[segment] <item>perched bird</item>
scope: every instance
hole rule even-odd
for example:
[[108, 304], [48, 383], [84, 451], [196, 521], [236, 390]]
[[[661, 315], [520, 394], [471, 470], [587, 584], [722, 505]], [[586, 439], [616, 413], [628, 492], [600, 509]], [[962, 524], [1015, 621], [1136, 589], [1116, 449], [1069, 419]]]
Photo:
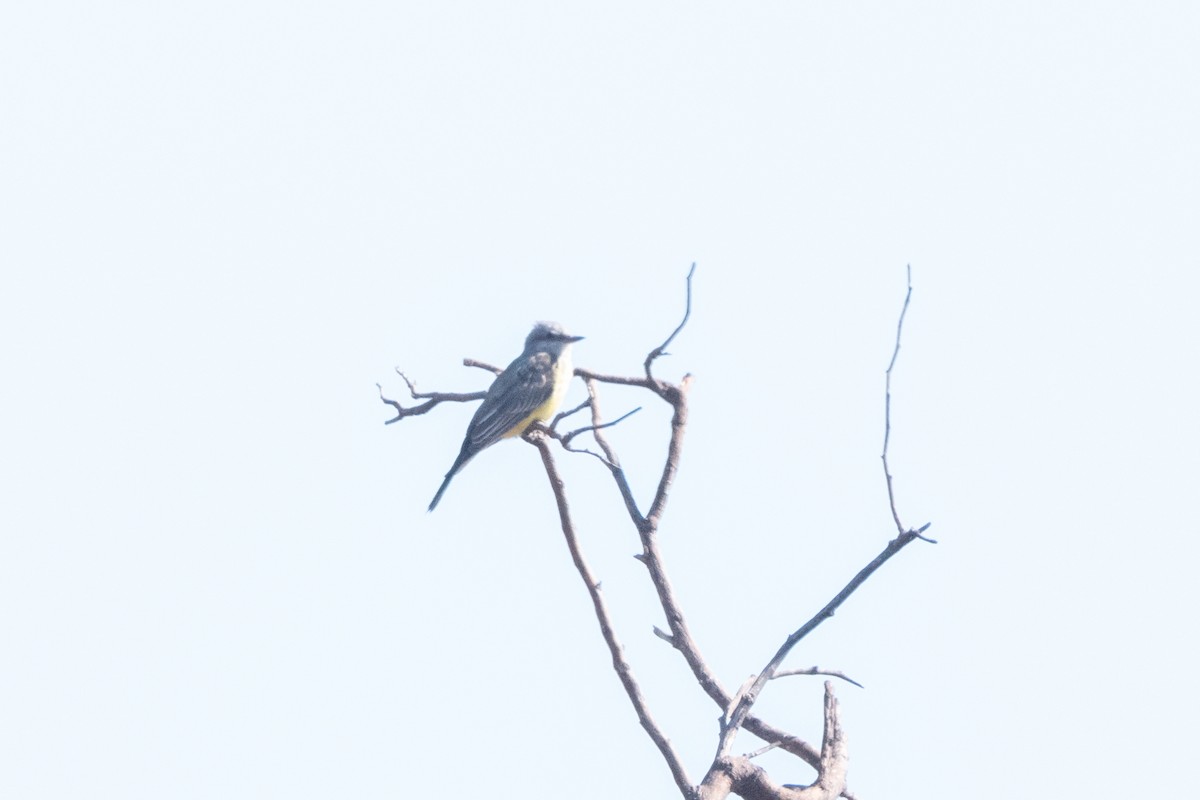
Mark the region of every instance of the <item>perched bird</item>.
[[503, 439], [521, 435], [534, 422], [547, 422], [555, 414], [565, 395], [573, 374], [569, 346], [585, 337], [568, 335], [558, 323], [540, 322], [535, 325], [526, 339], [524, 351], [495, 379], [469, 425], [459, 454], [429, 506], [429, 512], [434, 510], [453, 477], [479, 452]]

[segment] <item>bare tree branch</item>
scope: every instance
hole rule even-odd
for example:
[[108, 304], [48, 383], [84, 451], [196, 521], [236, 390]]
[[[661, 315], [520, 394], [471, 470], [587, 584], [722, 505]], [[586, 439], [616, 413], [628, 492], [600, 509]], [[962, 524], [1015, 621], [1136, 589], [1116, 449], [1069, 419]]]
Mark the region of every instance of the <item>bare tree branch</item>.
[[[733, 712], [727, 715], [728, 721], [722, 728], [718, 757], [727, 755], [737, 731], [765, 685], [775, 674], [790, 651], [797, 643], [827, 619], [831, 618], [837, 609], [854, 591], [895, 554], [916, 539], [932, 541], [921, 535], [931, 524], [926, 524], [918, 529], [905, 529], [896, 512], [891, 486], [891, 477], [886, 465], [888, 434], [885, 432], [884, 463], [892, 512], [900, 533], [830, 601], [812, 618], [789, 636], [741, 698]], [[885, 405], [885, 430], [890, 432], [890, 376], [898, 354], [903, 321], [911, 296], [911, 269], [909, 269], [908, 288], [897, 328], [896, 345], [886, 373], [885, 389], [888, 399]]]
[[824, 718], [825, 722], [818, 780], [810, 786], [780, 785], [771, 780], [766, 771], [751, 761], [752, 756], [718, 755], [697, 792], [697, 800], [723, 800], [732, 792], [747, 800], [833, 800], [844, 793], [848, 760], [847, 740], [840, 726], [837, 702], [830, 682], [825, 683]]
[[555, 428], [560, 421], [569, 417], [589, 407], [590, 403], [590, 399], [581, 403], [569, 410], [560, 412], [555, 416], [549, 426], [551, 429]]
[[686, 303], [684, 316], [678, 326], [662, 344], [650, 352], [644, 362], [644, 368], [647, 379], [653, 380], [652, 369], [652, 362], [661, 356], [667, 354], [666, 349], [687, 323], [691, 312], [692, 288], [692, 280], [696, 265], [693, 261], [686, 278]]
[[593, 436], [606, 458], [606, 462], [615, 481], [629, 515], [639, 530], [643, 519], [615, 452], [602, 432], [608, 423], [603, 423], [598, 403], [599, 391], [596, 378], [584, 377], [591, 405]]
[[468, 393], [440, 393], [436, 392], [424, 393], [416, 391], [416, 384], [412, 381], [401, 371], [397, 369], [397, 373], [405, 382], [413, 399], [426, 399], [426, 402], [412, 407], [405, 407], [398, 402], [384, 396], [381, 384], [376, 384], [382, 402], [391, 406], [396, 410], [397, 416], [384, 422], [386, 424], [392, 424], [407, 417], [420, 415], [426, 413], [442, 402], [469, 402], [483, 399], [487, 391]]
[[[584, 433], [593, 432], [614, 426], [641, 410], [640, 406], [631, 410], [614, 420], [597, 425], [593, 424], [573, 430], [561, 436], [561, 440], [564, 447], [570, 448], [569, 446], [572, 439], [577, 436]], [[589, 406], [590, 401], [582, 406]]]
[[[895, 344], [892, 356], [885, 373], [885, 431], [881, 458], [883, 467], [890, 509], [898, 532], [904, 534], [905, 530], [897, 510], [893, 486], [893, 477], [889, 468], [888, 460], [891, 426], [891, 382], [892, 372], [899, 354], [904, 321], [910, 302], [912, 294], [911, 265], [906, 265], [906, 293], [897, 325]], [[930, 543], [937, 541], [920, 535], [930, 525], [926, 524], [917, 533], [919, 538]]]
[[505, 370], [489, 363], [470, 358], [466, 358], [462, 361], [464, 366], [478, 368], [491, 372], [496, 375], [500, 374]]
[[621, 376], [598, 373], [584, 368], [576, 367], [574, 371], [576, 375], [588, 381], [588, 379], [611, 384], [632, 386], [650, 389], [652, 391], [656, 390], [656, 379], [637, 376]]
[[611, 654], [614, 668], [638, 716], [640, 722], [665, 759], [678, 787], [685, 798], [691, 798], [693, 791], [693, 785], [677, 753], [650, 713], [648, 706], [613, 628], [599, 585], [584, 559], [570, 514], [562, 480], [552, 456], [547, 438], [543, 436], [529, 437], [538, 448], [557, 503], [562, 530], [574, 564], [588, 591], [602, 634]]
[[[657, 529], [666, 503], [667, 495], [678, 469], [687, 418], [687, 392], [691, 384], [691, 375], [685, 375], [678, 386], [649, 375], [645, 377], [616, 376], [576, 369], [588, 388], [595, 438], [605, 455], [608, 467], [643, 546], [643, 552], [637, 557], [647, 567], [668, 624], [669, 634], [655, 628], [656, 635], [671, 643], [683, 657], [701, 688], [723, 710], [731, 707], [732, 697], [707, 664], [691, 633], [666, 571], [657, 539]], [[641, 513], [615, 451], [602, 431], [605, 425], [599, 407], [599, 383], [642, 387], [653, 392], [673, 407], [671, 434], [666, 459], [649, 515]], [[765, 741], [772, 742], [818, 769], [821, 765], [821, 754], [805, 741], [758, 718], [750, 716], [743, 720], [744, 727]], [[690, 312], [690, 276], [689, 272], [689, 303], [684, 318], [669, 338], [646, 359], [650, 363], [682, 329]]]
[[[847, 751], [831, 681], [825, 684], [825, 728], [820, 752], [801, 739], [749, 713], [768, 680], [776, 677], [822, 674], [862, 686], [841, 672], [817, 668], [780, 670], [781, 664], [796, 644], [832, 615], [849, 596], [888, 560], [915, 539], [933, 542], [922, 535], [929, 525], [905, 530], [897, 510], [888, 456], [891, 425], [891, 376], [898, 356], [904, 320], [912, 292], [911, 273], [897, 328], [895, 347], [885, 374], [885, 431], [882, 457], [889, 504], [899, 534], [820, 611], [788, 637], [760, 674], [753, 675], [732, 696], [711, 671], [694, 640], [666, 572], [658, 541], [658, 530], [679, 465], [688, 418], [687, 400], [693, 377], [686, 375], [676, 384], [653, 376], [652, 366], [684, 328], [691, 315], [694, 263], [687, 274], [685, 311], [679, 324], [663, 343], [649, 352], [643, 364], [645, 376], [617, 376], [576, 369], [588, 390], [588, 401], [556, 416], [549, 426], [533, 425], [523, 437], [538, 448], [557, 503], [562, 529], [573, 561], [589, 593], [601, 632], [612, 656], [614, 668], [643, 726], [665, 759], [684, 800], [722, 800], [732, 792], [752, 800], [830, 800], [839, 796], [854, 799], [845, 786]], [[674, 747], [652, 716], [613, 628], [600, 588], [584, 559], [570, 515], [562, 480], [550, 452], [549, 438], [556, 438], [568, 452], [583, 452], [595, 457], [609, 470], [643, 547], [637, 557], [646, 567], [666, 619], [667, 631], [654, 627], [654, 633], [680, 652], [701, 688], [722, 710], [718, 750], [701, 786], [693, 786]], [[672, 406], [671, 430], [661, 475], [645, 515], [640, 510], [618, 457], [604, 432], [641, 408], [604, 422], [598, 401], [600, 383], [638, 387], [650, 391]], [[808, 787], [776, 784], [750, 759], [776, 746], [794, 754], [818, 770], [817, 782]], [[487, 392], [463, 394], [417, 392], [414, 383], [398, 370], [413, 398], [427, 401], [411, 408], [379, 395], [398, 415], [387, 423], [427, 412], [441, 402], [464, 402], [483, 398]], [[731, 755], [732, 742], [742, 727], [769, 744], [746, 756]], [[591, 424], [562, 435], [554, 430], [559, 421], [590, 407]], [[590, 431], [603, 454], [570, 446], [574, 438]], [[472, 358], [462, 363], [498, 374], [503, 370]]]
[[779, 747], [779, 742], [773, 742], [751, 752], [743, 754], [745, 758], [752, 759], [771, 751]]
[[859, 586], [893, 556], [910, 543], [920, 537], [920, 532], [911, 530], [903, 533], [887, 545], [882, 552], [857, 574], [832, 600], [807, 622], [789, 636], [741, 698], [736, 709], [728, 716], [729, 722], [723, 726], [721, 743], [718, 754], [727, 754], [737, 730], [742, 723], [767, 681], [774, 677], [781, 663], [796, 644], [822, 623], [833, 616], [836, 610]]
[[821, 675], [839, 678], [860, 688], [865, 688], [862, 684], [844, 674], [843, 672], [834, 670], [828, 670], [815, 666], [803, 669], [780, 670], [774, 674], [773, 679], [792, 676], [804, 676]]

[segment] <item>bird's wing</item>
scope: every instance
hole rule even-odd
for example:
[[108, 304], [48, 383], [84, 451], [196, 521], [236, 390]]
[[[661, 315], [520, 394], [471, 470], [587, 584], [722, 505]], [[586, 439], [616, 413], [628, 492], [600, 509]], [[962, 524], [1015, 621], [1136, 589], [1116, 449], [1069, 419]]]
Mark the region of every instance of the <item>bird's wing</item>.
[[495, 443], [549, 399], [553, 390], [553, 365], [549, 356], [543, 352], [529, 358], [517, 360], [496, 379], [470, 424], [466, 436], [472, 452], [477, 452]]

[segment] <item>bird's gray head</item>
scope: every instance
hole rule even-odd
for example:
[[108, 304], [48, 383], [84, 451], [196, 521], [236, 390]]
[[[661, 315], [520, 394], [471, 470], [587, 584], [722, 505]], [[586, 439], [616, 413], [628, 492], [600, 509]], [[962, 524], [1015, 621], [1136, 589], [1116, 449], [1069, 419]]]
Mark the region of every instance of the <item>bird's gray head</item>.
[[585, 337], [569, 335], [557, 322], [537, 322], [527, 337], [525, 347], [526, 352], [543, 351], [558, 354], [568, 345], [583, 339]]

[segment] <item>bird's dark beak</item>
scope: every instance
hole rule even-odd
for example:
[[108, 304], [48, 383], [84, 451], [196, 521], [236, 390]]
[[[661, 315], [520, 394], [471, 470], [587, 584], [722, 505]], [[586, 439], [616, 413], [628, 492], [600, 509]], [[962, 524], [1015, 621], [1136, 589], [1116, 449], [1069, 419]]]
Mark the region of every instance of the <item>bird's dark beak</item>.
[[565, 336], [565, 341], [572, 343], [580, 341], [584, 339], [584, 336]]

